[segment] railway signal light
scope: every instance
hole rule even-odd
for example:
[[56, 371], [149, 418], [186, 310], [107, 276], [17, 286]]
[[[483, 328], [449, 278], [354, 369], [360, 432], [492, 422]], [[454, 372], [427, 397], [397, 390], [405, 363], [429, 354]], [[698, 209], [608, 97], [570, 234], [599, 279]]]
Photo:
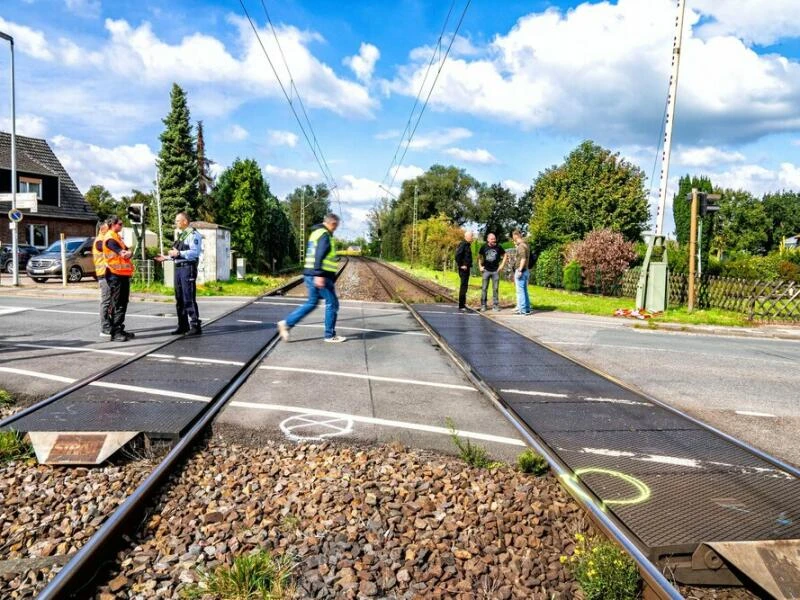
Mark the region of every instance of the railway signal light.
[[722, 197], [718, 194], [712, 194], [702, 193], [699, 195], [700, 207], [700, 215], [705, 216], [710, 213], [716, 212], [721, 209], [717, 203]]
[[142, 203], [136, 203], [128, 206], [127, 211], [127, 215], [129, 220], [132, 225], [140, 225], [144, 223], [145, 211], [145, 205]]

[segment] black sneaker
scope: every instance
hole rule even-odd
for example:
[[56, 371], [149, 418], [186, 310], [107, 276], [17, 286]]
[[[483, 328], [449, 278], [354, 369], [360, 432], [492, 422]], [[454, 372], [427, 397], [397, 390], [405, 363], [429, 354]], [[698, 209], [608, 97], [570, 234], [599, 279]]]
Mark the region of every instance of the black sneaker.
[[111, 341], [120, 342], [126, 342], [135, 337], [132, 333], [122, 332], [115, 334], [111, 337]]
[[202, 330], [201, 327], [197, 326], [198, 327], [193, 327], [185, 334], [188, 336], [198, 336], [202, 334]]
[[190, 329], [178, 328], [170, 332], [171, 335], [182, 335], [188, 332], [189, 330]]

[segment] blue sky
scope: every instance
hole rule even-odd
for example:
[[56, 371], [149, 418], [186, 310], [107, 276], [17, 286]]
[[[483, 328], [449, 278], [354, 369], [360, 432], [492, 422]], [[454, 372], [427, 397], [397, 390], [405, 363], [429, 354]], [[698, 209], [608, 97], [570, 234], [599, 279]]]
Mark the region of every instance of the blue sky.
[[[258, 159], [274, 192], [281, 197], [297, 185], [323, 179], [236, 0], [164, 2], [108, 0], [3, 0], [0, 28], [16, 37], [19, 133], [47, 138], [84, 192], [93, 182], [105, 185], [116, 195], [151, 186], [162, 120], [169, 107], [168, 89], [175, 80], [188, 90], [193, 118], [205, 121], [208, 154], [220, 170], [238, 156]], [[506, 0], [502, 4], [473, 0], [395, 185], [435, 163], [457, 164], [484, 182], [503, 182], [520, 193], [541, 170], [557, 162], [583, 139], [589, 138], [618, 151], [651, 174], [661, 133], [660, 124], [668, 82], [675, 0], [624, 0], [600, 2]], [[450, 3], [430, 0], [395, 1], [264, 0], [338, 187], [348, 235], [357, 233], [387, 171]], [[760, 192], [800, 187], [800, 20], [794, 0], [689, 0], [671, 179], [685, 172], [710, 174], [716, 184]], [[259, 0], [245, 0], [275, 63], [284, 72]], [[8, 129], [7, 52], [0, 53], [0, 128]], [[456, 0], [447, 40], [466, 0]], [[667, 210], [666, 231], [672, 230], [671, 211]]]

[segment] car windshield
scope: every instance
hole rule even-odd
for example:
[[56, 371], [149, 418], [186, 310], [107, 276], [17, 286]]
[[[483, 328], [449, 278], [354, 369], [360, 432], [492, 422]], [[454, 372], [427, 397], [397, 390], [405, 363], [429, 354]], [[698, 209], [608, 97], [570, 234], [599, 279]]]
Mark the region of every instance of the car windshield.
[[[83, 240], [68, 240], [66, 243], [66, 252], [71, 253], [75, 251], [80, 248], [83, 243]], [[46, 252], [50, 252], [61, 253], [61, 243], [60, 241], [50, 245], [46, 250]]]

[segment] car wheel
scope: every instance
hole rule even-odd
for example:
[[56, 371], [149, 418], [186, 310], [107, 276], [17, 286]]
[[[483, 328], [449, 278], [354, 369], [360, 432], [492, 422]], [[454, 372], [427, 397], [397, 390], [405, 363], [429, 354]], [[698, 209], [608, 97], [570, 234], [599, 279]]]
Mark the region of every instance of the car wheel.
[[32, 277], [33, 280], [38, 283], [46, 283], [47, 279], [48, 278], [36, 277]]
[[9, 274], [13, 274], [13, 262], [14, 261], [10, 260], [3, 265], [3, 271]]
[[80, 267], [76, 265], [70, 267], [68, 273], [68, 282], [79, 282], [83, 277], [83, 273]]

